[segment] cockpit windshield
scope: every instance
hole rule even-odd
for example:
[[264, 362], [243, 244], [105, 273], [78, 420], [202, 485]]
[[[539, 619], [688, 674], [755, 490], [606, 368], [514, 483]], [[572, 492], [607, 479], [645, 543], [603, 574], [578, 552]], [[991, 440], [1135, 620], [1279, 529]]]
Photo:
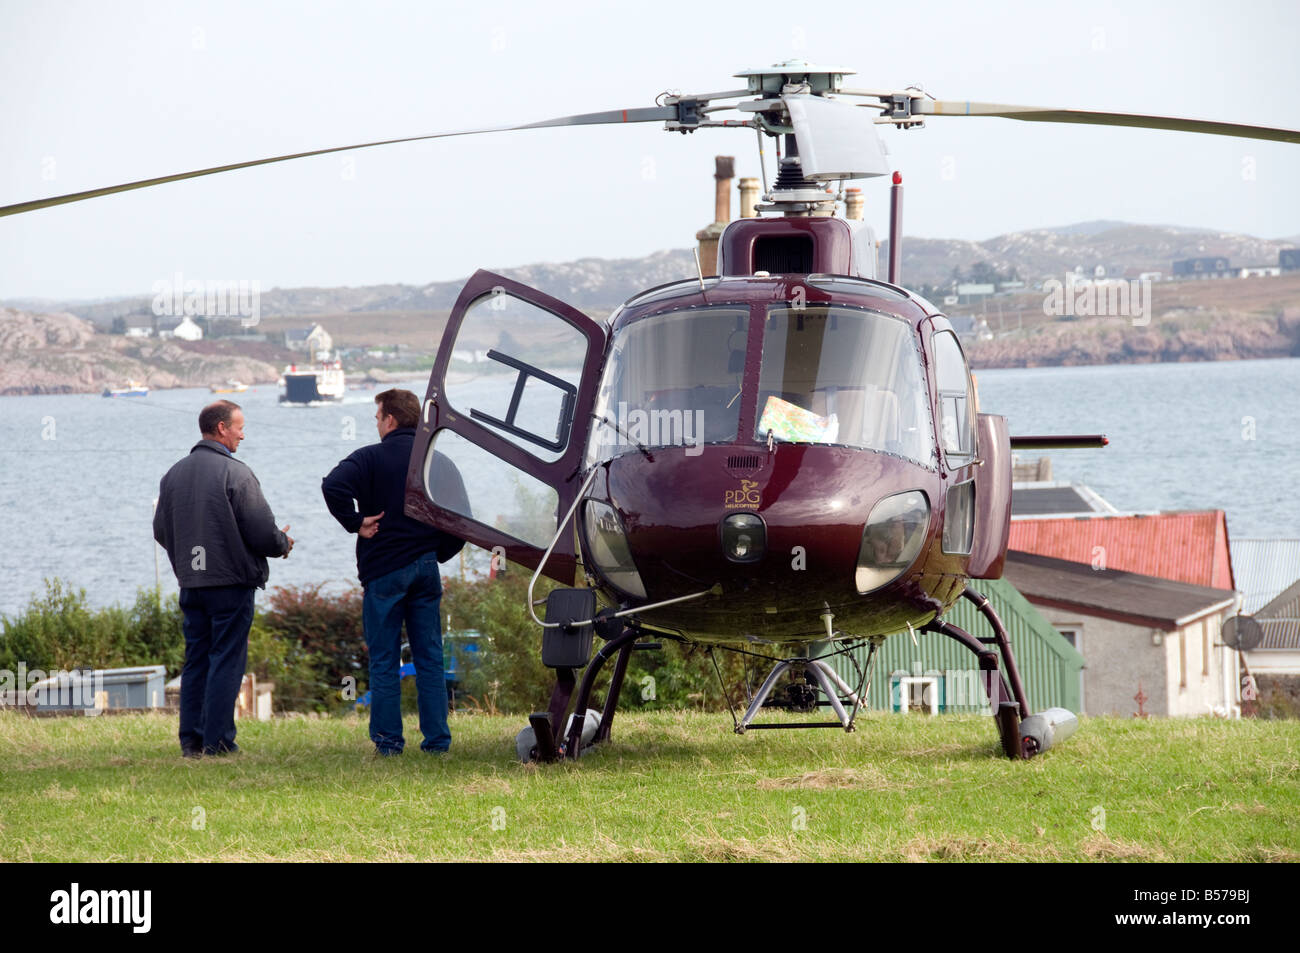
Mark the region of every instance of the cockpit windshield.
[[766, 315], [755, 431], [757, 440], [844, 445], [888, 452], [928, 466], [935, 466], [934, 441], [925, 385], [911, 328], [904, 321], [874, 312], [834, 305], [800, 307], [783, 304], [770, 307]]
[[688, 455], [700, 452], [705, 443], [734, 441], [738, 434], [742, 384], [749, 320], [749, 307], [732, 305], [691, 308], [655, 315], [633, 322], [617, 332], [598, 393], [587, 463], [591, 464], [642, 447], [686, 446]]

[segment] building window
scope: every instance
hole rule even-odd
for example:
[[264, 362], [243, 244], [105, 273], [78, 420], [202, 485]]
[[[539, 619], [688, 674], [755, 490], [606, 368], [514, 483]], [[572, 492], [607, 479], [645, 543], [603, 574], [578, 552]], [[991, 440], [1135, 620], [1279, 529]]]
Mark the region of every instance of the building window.
[[1081, 652], [1080, 643], [1080, 630], [1076, 627], [1058, 628], [1059, 632], [1066, 641], [1077, 651]]

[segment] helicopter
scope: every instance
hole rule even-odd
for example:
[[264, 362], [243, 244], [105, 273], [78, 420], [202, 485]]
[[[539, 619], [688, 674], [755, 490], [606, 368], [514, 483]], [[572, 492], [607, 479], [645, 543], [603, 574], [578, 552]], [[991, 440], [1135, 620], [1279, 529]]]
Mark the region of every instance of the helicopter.
[[[671, 133], [735, 127], [755, 132], [765, 183], [759, 216], [735, 220], [719, 236], [717, 271], [640, 292], [601, 323], [555, 298], [500, 275], [480, 270], [466, 282], [448, 319], [426, 392], [407, 477], [406, 513], [532, 571], [525, 608], [542, 631], [542, 662], [556, 673], [551, 698], [515, 739], [522, 760], [577, 759], [588, 747], [608, 740], [631, 655], [669, 641], [764, 655], [773, 665], [734, 730], [822, 727], [853, 731], [880, 644], [905, 632], [932, 631], [953, 639], [975, 655], [1005, 756], [1032, 758], [1072, 731], [1068, 711], [1031, 712], [1005, 626], [972, 581], [1002, 576], [1011, 510], [1011, 453], [1017, 449], [1102, 448], [1101, 434], [1011, 436], [1005, 417], [980, 412], [974, 381], [952, 325], [935, 305], [901, 286], [902, 184], [874, 128], [917, 128], [931, 117], [964, 116], [1143, 127], [1300, 143], [1300, 131], [1171, 117], [937, 100], [918, 89], [856, 89], [844, 83], [855, 72], [796, 61], [736, 73], [744, 88], [705, 94], [662, 94], [654, 105], [336, 147], [243, 162], [0, 207], [1, 216], [263, 164], [401, 142], [549, 127], [659, 122]], [[865, 223], [836, 214], [845, 181], [883, 176], [892, 179], [888, 267], [879, 274], [874, 233]], [[788, 674], [805, 708], [830, 707], [835, 720], [780, 723], [753, 720]], [[486, 338], [499, 341], [484, 354], [511, 386], [490, 388], [457, 370], [457, 357]], [[467, 500], [452, 491], [451, 469], [504, 475], [542, 502], [529, 513], [501, 489], [502, 478], [467, 481]], [[943, 619], [960, 598], [973, 602], [993, 634], [980, 638]], [[848, 684], [827, 660], [865, 645], [869, 654], [856, 686]], [[531, 330], [522, 346], [493, 332], [507, 320]], [[602, 709], [591, 709], [598, 675], [614, 660]], [[556, 582], [539, 617], [533, 594], [542, 575]], [[767, 184], [766, 139], [775, 140], [775, 179]]]

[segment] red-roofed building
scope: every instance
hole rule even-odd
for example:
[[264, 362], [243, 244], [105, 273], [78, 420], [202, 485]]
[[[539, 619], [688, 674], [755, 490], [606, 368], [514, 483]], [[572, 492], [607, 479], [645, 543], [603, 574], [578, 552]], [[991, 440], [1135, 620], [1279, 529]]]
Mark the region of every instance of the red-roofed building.
[[1014, 519], [1011, 524], [1008, 549], [1086, 564], [1094, 568], [1126, 571], [1214, 589], [1235, 589], [1224, 510], [1212, 510], [1133, 515], [1106, 515], [1058, 518]]

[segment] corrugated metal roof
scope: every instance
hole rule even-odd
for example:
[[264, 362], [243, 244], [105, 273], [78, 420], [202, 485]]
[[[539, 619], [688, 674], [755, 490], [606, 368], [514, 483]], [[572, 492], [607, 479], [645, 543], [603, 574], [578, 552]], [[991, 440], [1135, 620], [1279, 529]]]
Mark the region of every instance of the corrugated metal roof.
[[1300, 579], [1300, 539], [1233, 538], [1231, 542], [1232, 561], [1238, 588], [1243, 594], [1243, 612], [1252, 615]]
[[1005, 577], [1029, 599], [1052, 605], [1075, 607], [1090, 613], [1171, 630], [1213, 609], [1235, 601], [1236, 593], [1232, 590], [1198, 586], [1133, 572], [1113, 569], [1095, 570], [1086, 564], [1039, 555], [1009, 551], [1004, 568]]
[[[978, 580], [974, 586], [986, 596], [1006, 626], [1031, 709], [1038, 712], [1050, 707], [1063, 707], [1076, 712], [1081, 708], [1080, 675], [1085, 660], [1007, 580]], [[874, 710], [892, 710], [901, 699], [897, 673], [912, 675], [935, 674], [940, 678], [941, 705], [945, 711], [978, 711], [988, 704], [978, 679], [978, 660], [966, 647], [944, 635], [930, 632], [916, 632], [916, 645], [905, 632], [888, 637], [879, 650], [871, 680], [867, 706]], [[942, 618], [978, 637], [992, 636], [992, 631], [974, 605], [962, 598]], [[841, 656], [831, 660], [844, 679], [856, 687], [858, 676], [852, 664]], [[853, 653], [859, 664], [865, 664], [868, 652], [864, 647]]]
[[1024, 517], [1091, 515], [1095, 513], [1117, 514], [1117, 510], [1089, 488], [1080, 484], [1052, 482], [1013, 483], [1012, 496], [1012, 518]]
[[1224, 511], [1218, 510], [1150, 514], [1013, 520], [1010, 530], [1009, 549], [1091, 565], [1103, 555], [1105, 567], [1199, 586], [1223, 589], [1235, 588]]
[[1260, 618], [1259, 621], [1263, 630], [1263, 637], [1256, 649], [1284, 649], [1293, 650], [1300, 649], [1300, 618]]

